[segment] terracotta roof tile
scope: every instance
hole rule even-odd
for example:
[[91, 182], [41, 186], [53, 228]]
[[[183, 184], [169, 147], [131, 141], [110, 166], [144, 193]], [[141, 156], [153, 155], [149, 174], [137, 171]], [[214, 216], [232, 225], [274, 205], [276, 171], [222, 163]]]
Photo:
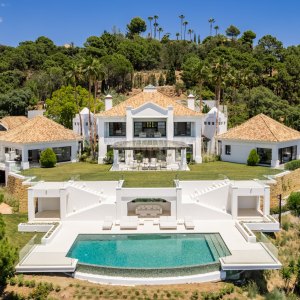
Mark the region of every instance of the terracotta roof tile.
[[43, 116], [37, 116], [28, 120], [21, 126], [16, 127], [8, 131], [4, 134], [0, 136], [0, 142], [2, 141], [20, 144], [36, 143], [45, 142], [63, 141], [80, 140], [81, 138], [79, 135], [75, 134], [72, 130], [68, 129], [61, 125]]
[[173, 106], [175, 116], [199, 116], [203, 114], [190, 109], [185, 106], [178, 103], [171, 98], [159, 92], [147, 92], [143, 91], [135, 95], [120, 103], [109, 110], [102, 112], [98, 113], [97, 116], [104, 116], [111, 117], [116, 116], [120, 117], [126, 115], [126, 107], [130, 106], [134, 109], [139, 107], [144, 104], [148, 102], [154, 103], [161, 107], [165, 108], [165, 109], [169, 106]]
[[12, 129], [24, 123], [24, 122], [28, 121], [28, 118], [24, 116], [6, 116], [0, 120], [0, 124], [8, 130]]
[[280, 142], [300, 139], [300, 132], [286, 126], [263, 114], [258, 115], [253, 117], [242, 124], [233, 128], [229, 130], [225, 133], [219, 135], [217, 139], [224, 140], [236, 140], [257, 141]]

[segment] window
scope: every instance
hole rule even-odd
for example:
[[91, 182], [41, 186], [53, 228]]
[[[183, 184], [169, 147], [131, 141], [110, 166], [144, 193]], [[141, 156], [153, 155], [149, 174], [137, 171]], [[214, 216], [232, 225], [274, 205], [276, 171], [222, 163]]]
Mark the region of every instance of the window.
[[225, 145], [225, 154], [227, 155], [231, 155], [231, 145]]
[[88, 126], [88, 122], [86, 122], [86, 126]]
[[59, 147], [53, 148], [54, 153], [55, 153], [57, 158], [57, 162], [61, 162], [70, 161], [71, 159], [71, 147], [69, 146], [65, 147]]
[[115, 136], [126, 136], [126, 123], [124, 122], [110, 122], [109, 125], [109, 135], [110, 137]]
[[174, 136], [191, 136], [191, 122], [174, 122]]
[[290, 147], [280, 148], [278, 152], [279, 160], [281, 165], [282, 164], [291, 161], [291, 160], [295, 160], [297, 156], [297, 146], [292, 146]]
[[260, 161], [259, 159], [259, 164], [266, 165], [271, 165], [272, 155], [272, 149], [266, 148], [257, 148], [257, 154], [259, 155]]
[[[165, 121], [161, 121], [155, 122], [149, 121], [147, 122], [134, 122], [134, 135], [135, 137], [139, 137], [142, 132], [144, 136], [145, 134], [147, 138], [160, 137], [165, 137], [166, 135], [166, 123]], [[158, 132], [159, 134], [159, 135], [157, 134]]]
[[208, 122], [208, 125], [210, 125], [210, 122]]
[[214, 122], [212, 122], [212, 125], [214, 125]]
[[207, 122], [204, 122], [204, 125], [207, 125]]

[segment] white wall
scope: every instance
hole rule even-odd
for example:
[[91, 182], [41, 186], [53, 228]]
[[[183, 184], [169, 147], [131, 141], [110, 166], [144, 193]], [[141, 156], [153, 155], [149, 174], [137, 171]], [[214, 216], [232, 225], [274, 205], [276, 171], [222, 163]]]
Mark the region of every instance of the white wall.
[[47, 197], [41, 198], [43, 197], [39, 198], [38, 199], [38, 212], [49, 210], [60, 210], [60, 198], [55, 198]]
[[253, 209], [257, 209], [259, 204], [259, 197], [257, 196], [238, 196], [238, 208], [245, 209], [251, 208]]
[[[89, 131], [89, 117], [88, 113], [84, 114], [81, 113], [82, 127], [82, 135], [84, 139], [84, 140], [89, 141], [90, 132]], [[78, 114], [76, 114], [76, 115], [73, 119], [73, 131], [78, 134], [80, 135], [80, 118]], [[93, 133], [94, 124], [93, 126], [94, 118], [93, 113], [91, 113], [91, 124], [92, 131]]]
[[[247, 163], [247, 161], [249, 154], [252, 149], [261, 148], [267, 148], [272, 149], [272, 158], [271, 167], [275, 167], [279, 165], [278, 154], [278, 149], [281, 148], [297, 145], [297, 154], [298, 160], [300, 157], [300, 140], [295, 141], [283, 142], [279, 143], [265, 142], [238, 141], [228, 140], [222, 140], [222, 147], [221, 160], [224, 161], [240, 163]], [[225, 155], [225, 145], [231, 145], [231, 155]]]

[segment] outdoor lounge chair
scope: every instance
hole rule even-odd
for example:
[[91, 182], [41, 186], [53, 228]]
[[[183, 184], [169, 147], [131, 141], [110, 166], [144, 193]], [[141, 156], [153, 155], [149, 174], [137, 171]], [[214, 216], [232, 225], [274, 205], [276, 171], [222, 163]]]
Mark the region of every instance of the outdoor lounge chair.
[[191, 217], [185, 217], [184, 220], [184, 224], [186, 229], [194, 229], [195, 227], [193, 220]]
[[120, 229], [137, 229], [138, 225], [139, 222], [138, 217], [134, 216], [130, 216], [128, 217], [123, 217], [120, 222]]
[[104, 221], [102, 225], [102, 229], [105, 230], [111, 230], [111, 229], [113, 225], [113, 218], [111, 217], [105, 217]]
[[159, 219], [160, 230], [161, 229], [177, 229], [177, 222], [176, 218], [168, 216], [161, 216]]

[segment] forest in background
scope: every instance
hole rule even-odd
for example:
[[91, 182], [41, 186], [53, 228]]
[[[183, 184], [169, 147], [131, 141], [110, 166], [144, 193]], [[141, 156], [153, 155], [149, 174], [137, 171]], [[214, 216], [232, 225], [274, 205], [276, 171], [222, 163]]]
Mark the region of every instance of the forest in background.
[[217, 99], [220, 103], [228, 105], [229, 127], [234, 126], [259, 113], [263, 113], [300, 131], [300, 45], [285, 47], [275, 36], [265, 35], [254, 45], [256, 34], [250, 30], [241, 33], [239, 29], [232, 25], [227, 28], [225, 34], [218, 33], [218, 26], [212, 28], [213, 22], [210, 22], [210, 35], [202, 40], [187, 25], [185, 19], [180, 17], [181, 32], [176, 34], [176, 39], [172, 40], [169, 33], [163, 33], [163, 29], [158, 24], [158, 16], [153, 16], [146, 21], [138, 17], [132, 19], [127, 26], [127, 33], [123, 34], [116, 30], [105, 32], [101, 35], [88, 37], [81, 48], [71, 43], [63, 46], [56, 45], [49, 38], [42, 36], [33, 41], [23, 41], [16, 47], [0, 45], [0, 116], [11, 115], [25, 115], [27, 110], [37, 107], [37, 104], [46, 104], [47, 115], [67, 127], [71, 127], [73, 117], [82, 107], [87, 106], [94, 112], [103, 109], [102, 99], [107, 92], [114, 96], [115, 101], [123, 101], [132, 88], [141, 88], [150, 83], [159, 86], [173, 86], [178, 95], [192, 93], [199, 99]]

